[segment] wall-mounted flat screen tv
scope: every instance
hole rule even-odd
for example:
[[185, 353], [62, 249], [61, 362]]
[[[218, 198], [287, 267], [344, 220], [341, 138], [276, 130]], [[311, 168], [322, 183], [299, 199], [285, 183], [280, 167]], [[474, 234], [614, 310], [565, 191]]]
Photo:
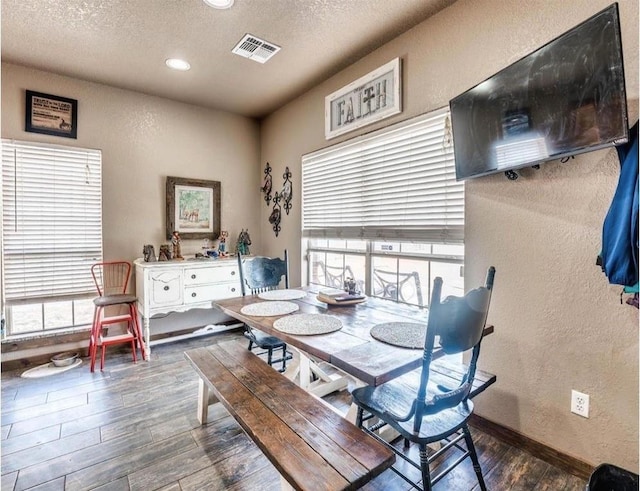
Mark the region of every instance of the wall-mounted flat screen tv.
[[457, 180], [500, 172], [504, 172], [601, 148], [626, 142], [628, 138], [628, 121], [618, 6], [614, 4], [476, 86], [451, 100], [450, 104]]

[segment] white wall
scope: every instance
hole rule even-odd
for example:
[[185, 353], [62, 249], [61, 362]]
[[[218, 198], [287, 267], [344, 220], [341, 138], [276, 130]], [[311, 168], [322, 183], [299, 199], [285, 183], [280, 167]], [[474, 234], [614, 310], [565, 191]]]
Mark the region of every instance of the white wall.
[[[479, 366], [498, 375], [498, 383], [477, 398], [476, 413], [589, 463], [610, 462], [638, 472], [638, 310], [620, 303], [620, 287], [610, 286], [594, 262], [601, 247], [601, 227], [617, 183], [619, 165], [613, 148], [582, 155], [564, 165], [558, 162], [545, 163], [539, 171], [526, 170], [516, 183], [499, 174], [466, 182], [466, 256], [465, 281], [468, 288], [481, 284], [487, 267], [493, 264], [497, 270], [490, 320], [496, 332], [485, 340]], [[261, 162], [270, 162], [279, 178], [287, 164], [292, 169], [295, 195], [292, 214], [283, 218], [281, 234], [276, 240], [267, 221], [269, 209], [262, 204], [261, 225], [266, 252], [276, 254], [287, 246], [291, 252], [293, 277], [298, 278], [303, 264], [300, 247], [300, 155], [445, 105], [449, 100], [611, 4], [609, 0], [530, 0], [461, 0], [399, 37], [271, 115], [263, 122]], [[324, 97], [396, 57], [403, 58], [403, 114], [329, 141], [324, 140]], [[619, 1], [630, 118], [634, 122], [638, 116], [638, 4], [636, 0]], [[571, 388], [591, 395], [591, 417], [586, 420], [569, 412]]]

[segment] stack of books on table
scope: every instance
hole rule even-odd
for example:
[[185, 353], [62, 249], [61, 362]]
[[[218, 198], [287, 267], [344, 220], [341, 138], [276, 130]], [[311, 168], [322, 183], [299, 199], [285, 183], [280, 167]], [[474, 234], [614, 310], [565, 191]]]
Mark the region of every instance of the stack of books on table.
[[334, 289], [324, 289], [319, 291], [317, 297], [320, 301], [331, 304], [336, 304], [341, 303], [363, 301], [366, 299], [365, 295], [359, 293], [357, 294], [350, 294], [344, 290]]

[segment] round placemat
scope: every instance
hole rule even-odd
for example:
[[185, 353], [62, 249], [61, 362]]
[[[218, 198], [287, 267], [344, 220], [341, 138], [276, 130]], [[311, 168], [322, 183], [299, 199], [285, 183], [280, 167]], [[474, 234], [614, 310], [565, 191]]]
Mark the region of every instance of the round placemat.
[[296, 314], [286, 317], [280, 318], [274, 322], [273, 327], [282, 332], [295, 335], [314, 335], [330, 333], [342, 329], [342, 322], [337, 318], [333, 316], [324, 314]]
[[255, 316], [262, 316], [266, 317], [271, 316], [277, 316], [289, 314], [298, 310], [299, 306], [295, 303], [282, 301], [269, 301], [265, 302], [260, 302], [247, 305], [241, 308], [241, 313], [246, 315]]
[[285, 289], [281, 290], [273, 290], [264, 292], [259, 294], [258, 296], [260, 299], [273, 301], [274, 300], [294, 300], [303, 298], [306, 296], [306, 292], [300, 290], [290, 289]]
[[426, 333], [426, 324], [403, 322], [389, 322], [375, 325], [370, 332], [372, 337], [382, 342], [404, 348], [419, 349], [423, 349]]

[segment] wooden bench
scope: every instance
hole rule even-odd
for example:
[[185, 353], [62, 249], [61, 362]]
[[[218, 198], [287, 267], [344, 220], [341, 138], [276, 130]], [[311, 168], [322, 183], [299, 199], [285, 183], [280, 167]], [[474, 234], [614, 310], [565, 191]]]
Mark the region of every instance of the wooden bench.
[[[185, 352], [185, 356], [200, 376], [198, 418], [202, 424], [206, 423], [209, 403], [219, 400], [282, 475], [283, 489], [325, 490], [357, 489], [392, 465], [395, 460], [393, 452], [336, 413], [321, 401], [280, 374], [235, 340]], [[216, 397], [211, 399], [209, 391]]]

